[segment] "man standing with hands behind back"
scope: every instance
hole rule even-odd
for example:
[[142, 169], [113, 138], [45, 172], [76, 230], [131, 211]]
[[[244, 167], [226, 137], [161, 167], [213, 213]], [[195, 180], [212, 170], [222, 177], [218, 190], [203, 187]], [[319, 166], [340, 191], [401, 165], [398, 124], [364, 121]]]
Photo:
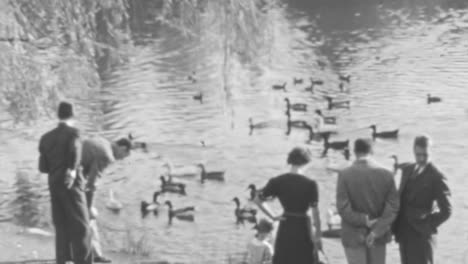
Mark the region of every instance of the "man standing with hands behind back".
[[[426, 136], [419, 136], [415, 138], [413, 147], [416, 163], [407, 166], [402, 169], [402, 177], [399, 190], [401, 203], [401, 209], [393, 226], [396, 241], [400, 244], [401, 264], [434, 264], [433, 255], [435, 236], [438, 227], [450, 217], [452, 210], [450, 199], [450, 192], [445, 176], [429, 161], [430, 151], [429, 153], [430, 139]], [[434, 203], [437, 202], [438, 211], [434, 210]]]
[[339, 172], [336, 203], [338, 212], [342, 219], [342, 231], [341, 235], [346, 257], [349, 264], [385, 264], [386, 250], [386, 245], [391, 239], [390, 227], [396, 216], [399, 208], [399, 202], [398, 195], [394, 181], [393, 174], [388, 170], [384, 168], [372, 159], [372, 145], [369, 140], [357, 139], [354, 145], [354, 152], [357, 160], [349, 167]]
[[89, 221], [88, 210], [84, 190], [84, 180], [80, 172], [81, 152], [81, 143], [79, 130], [73, 127], [72, 121], [73, 115], [73, 108], [71, 104], [66, 102], [60, 102], [58, 109], [58, 117], [60, 121], [57, 127], [43, 135], [40, 140], [39, 147], [40, 156], [39, 159], [39, 168], [40, 172], [48, 174], [48, 180], [51, 199], [52, 211], [52, 217], [56, 232], [55, 238], [56, 246], [56, 264], [65, 264], [68, 260], [73, 260], [74, 264], [91, 264], [93, 261], [90, 243], [91, 239], [89, 227]]

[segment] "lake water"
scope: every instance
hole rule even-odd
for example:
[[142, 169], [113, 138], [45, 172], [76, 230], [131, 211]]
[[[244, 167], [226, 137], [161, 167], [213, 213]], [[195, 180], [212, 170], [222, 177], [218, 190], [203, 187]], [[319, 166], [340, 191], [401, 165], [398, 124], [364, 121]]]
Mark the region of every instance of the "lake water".
[[[91, 134], [99, 134], [114, 139], [132, 132], [136, 138], [149, 143], [149, 153], [137, 151], [129, 158], [112, 166], [103, 177], [97, 199], [101, 225], [106, 248], [118, 250], [126, 247], [128, 232], [137, 239], [145, 236], [151, 255], [170, 260], [191, 263], [220, 263], [231, 255], [238, 255], [253, 232], [250, 226], [235, 226], [233, 197], [238, 195], [245, 204], [248, 184], [264, 185], [269, 178], [287, 170], [286, 155], [293, 146], [306, 145], [312, 150], [314, 157], [307, 174], [318, 182], [320, 187], [320, 207], [325, 221], [325, 212], [334, 202], [336, 175], [325, 168], [344, 164], [343, 155], [330, 151], [327, 158], [321, 158], [322, 144], [318, 142], [306, 143], [307, 133], [294, 130], [286, 136], [285, 97], [308, 104], [310, 109], [326, 109], [324, 95], [351, 100], [351, 109], [324, 111], [339, 118], [337, 140], [371, 136], [368, 125], [375, 124], [382, 130], [401, 129], [398, 141], [377, 140], [375, 144], [375, 158], [391, 169], [390, 154], [396, 154], [404, 161], [412, 161], [411, 144], [415, 135], [426, 132], [434, 139], [433, 160], [447, 176], [453, 193], [453, 217], [439, 230], [437, 258], [445, 263], [464, 263], [468, 230], [465, 225], [468, 205], [466, 172], [468, 117], [466, 102], [468, 98], [468, 12], [463, 3], [430, 1], [402, 1], [394, 6], [343, 0], [302, 3], [310, 1], [293, 1], [268, 11], [266, 18], [273, 29], [271, 55], [264, 63], [255, 66], [235, 63], [230, 73], [231, 85], [223, 89], [221, 69], [223, 59], [222, 50], [208, 40], [191, 40], [170, 29], [158, 27], [156, 34], [149, 23], [135, 35], [136, 46], [129, 52], [130, 60], [106, 74], [101, 90], [81, 104], [80, 127]], [[3, 197], [0, 203], [0, 214], [7, 220], [12, 213], [16, 222], [33, 224], [49, 218], [49, 202], [45, 177], [36, 173], [37, 143], [14, 130], [0, 130], [0, 168], [4, 172], [0, 184]], [[211, 170], [226, 170], [227, 181], [223, 183], [207, 182], [202, 185], [198, 179], [186, 179], [188, 196], [166, 195], [160, 200], [170, 199], [176, 207], [194, 205], [196, 210], [194, 223], [176, 221], [168, 227], [165, 208], [155, 217], [140, 218], [139, 206], [140, 200], [150, 200], [153, 192], [159, 188], [159, 177], [164, 160], [189, 167], [202, 161]], [[333, 263], [345, 263], [340, 241], [324, 240], [325, 249]], [[110, 188], [126, 206], [117, 216], [103, 208]], [[268, 121], [273, 125], [249, 136], [248, 120], [251, 116], [255, 122]], [[324, 86], [317, 86], [314, 93], [305, 91], [309, 77], [324, 80]], [[351, 75], [351, 82], [342, 93], [338, 87], [338, 74]], [[442, 103], [427, 105], [426, 100], [427, 93], [444, 98]], [[388, 253], [390, 263], [399, 263], [396, 247], [392, 245]], [[271, 90], [271, 85], [287, 82], [287, 92]], [[50, 128], [50, 122], [45, 122], [31, 139]], [[193, 71], [197, 72], [197, 83], [188, 82], [187, 77]], [[202, 105], [191, 97], [203, 91], [204, 99]], [[312, 114], [293, 114], [293, 118], [310, 119]], [[293, 77], [306, 79], [304, 84], [293, 85]], [[328, 65], [321, 70], [316, 60], [324, 61]], [[203, 139], [207, 147], [200, 147]]]

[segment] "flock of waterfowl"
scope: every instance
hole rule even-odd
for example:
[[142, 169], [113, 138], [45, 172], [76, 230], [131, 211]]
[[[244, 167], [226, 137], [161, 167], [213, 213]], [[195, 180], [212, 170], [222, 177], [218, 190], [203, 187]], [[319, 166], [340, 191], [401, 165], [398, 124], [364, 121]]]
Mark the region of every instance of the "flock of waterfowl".
[[[158, 201], [159, 195], [164, 194], [179, 195], [183, 196], [187, 195], [186, 184], [173, 179], [183, 177], [199, 175], [201, 184], [207, 181], [214, 181], [223, 182], [225, 179], [225, 171], [207, 171], [204, 165], [200, 163], [195, 166], [199, 169], [199, 173], [178, 174], [173, 172], [173, 168], [168, 162], [162, 166], [168, 169], [167, 175], [160, 175], [160, 190], [154, 192], [151, 202], [141, 201], [140, 209], [143, 218], [151, 214], [158, 215], [162, 204]], [[341, 141], [331, 141], [330, 136], [339, 132], [337, 131], [315, 131], [313, 127], [307, 121], [296, 119], [292, 119], [293, 112], [309, 113], [310, 109], [308, 104], [297, 102], [292, 102], [288, 97], [284, 97], [286, 108], [285, 114], [286, 116], [287, 136], [294, 129], [306, 130], [309, 132], [308, 143], [314, 140], [318, 141], [323, 140], [323, 149], [322, 156], [326, 156], [329, 150], [333, 150], [341, 152], [347, 161], [350, 158], [349, 139]], [[241, 200], [235, 196], [232, 200], [235, 204], [234, 214], [236, 223], [241, 224], [246, 222], [256, 224], [257, 222], [257, 210], [251, 206], [241, 206]], [[167, 200], [163, 203], [168, 209], [169, 224], [174, 218], [185, 221], [194, 221], [195, 206], [189, 206], [175, 209], [171, 201]], [[368, 127], [371, 131], [372, 138], [394, 139], [398, 137], [399, 129], [387, 131], [377, 131], [377, 125], [373, 124]], [[346, 100], [336, 101], [333, 97], [327, 96], [323, 96], [327, 103], [327, 108], [330, 112], [335, 109], [350, 109], [351, 105], [350, 100]], [[337, 116], [325, 116], [321, 109], [315, 109], [314, 114], [321, 118], [323, 124], [335, 125], [337, 122]], [[269, 127], [269, 122], [260, 122], [254, 123], [252, 118], [249, 118], [249, 123], [250, 135], [252, 135], [254, 130], [265, 129]], [[110, 199], [106, 205], [106, 207], [112, 210], [117, 211], [122, 208], [122, 204], [115, 199], [112, 191], [109, 192]], [[343, 92], [346, 85], [351, 84], [351, 75], [338, 75], [340, 92]], [[333, 226], [339, 224], [339, 218], [335, 212], [329, 211], [327, 222], [330, 231]], [[315, 86], [324, 85], [324, 81], [316, 79], [309, 78], [310, 85], [304, 88], [307, 91], [314, 93]], [[250, 191], [250, 196], [247, 200], [247, 204], [251, 203], [261, 190], [257, 189], [254, 184], [250, 184], [247, 189]], [[432, 96], [428, 93], [427, 98], [427, 104], [442, 102], [441, 98]], [[272, 89], [286, 92], [287, 82], [280, 84], [272, 85]], [[393, 155], [394, 163], [394, 171], [396, 172], [403, 164], [399, 164], [397, 156]], [[295, 87], [304, 83], [304, 79], [294, 77], [292, 82]], [[203, 94], [200, 92], [192, 97], [193, 99], [203, 104]], [[146, 144], [142, 142], [132, 142], [138, 148], [146, 149]], [[197, 82], [194, 71], [187, 79], [194, 83]], [[319, 61], [319, 66], [323, 68], [326, 64]], [[129, 138], [133, 141], [133, 137], [130, 133]], [[202, 146], [205, 146], [205, 142], [201, 141]], [[331, 234], [332, 237], [337, 234]]]
[[[153, 215], [158, 215], [161, 205], [157, 198], [162, 194], [174, 194], [183, 196], [187, 196], [186, 188], [186, 184], [173, 179], [176, 178], [186, 178], [195, 176], [199, 174], [201, 183], [205, 183], [207, 181], [212, 181], [225, 182], [225, 171], [207, 171], [204, 165], [200, 163], [195, 166], [199, 168], [199, 173], [183, 173], [179, 174], [173, 173], [172, 165], [166, 163], [162, 166], [168, 169], [167, 177], [164, 175], [160, 175], [160, 182], [161, 180], [160, 190], [153, 193], [152, 202], [143, 201], [141, 202], [140, 209], [142, 217], [146, 217], [148, 214], [153, 213]], [[190, 206], [174, 209], [172, 202], [167, 199], [164, 203], [168, 208], [168, 213], [169, 223], [172, 223], [173, 218], [185, 221], [194, 221], [195, 217], [194, 216], [195, 206]], [[202, 140], [202, 145], [205, 145]]]

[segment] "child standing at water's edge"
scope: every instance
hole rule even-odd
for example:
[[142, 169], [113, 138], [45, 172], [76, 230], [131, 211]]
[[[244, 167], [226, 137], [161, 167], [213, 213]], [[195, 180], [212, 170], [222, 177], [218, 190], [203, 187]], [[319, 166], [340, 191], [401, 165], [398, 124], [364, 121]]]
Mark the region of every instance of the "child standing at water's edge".
[[271, 264], [273, 255], [273, 249], [271, 245], [267, 241], [267, 239], [270, 235], [273, 229], [273, 224], [265, 219], [261, 219], [256, 227], [257, 233], [253, 239], [248, 243], [247, 248], [247, 255], [246, 264]]

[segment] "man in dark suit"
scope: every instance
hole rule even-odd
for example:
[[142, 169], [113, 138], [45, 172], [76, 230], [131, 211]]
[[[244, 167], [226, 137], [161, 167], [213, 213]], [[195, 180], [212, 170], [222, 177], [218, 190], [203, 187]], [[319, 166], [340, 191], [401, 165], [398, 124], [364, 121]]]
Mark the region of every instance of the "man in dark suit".
[[[399, 243], [402, 264], [430, 264], [434, 263], [433, 259], [434, 241], [435, 235], [439, 226], [449, 218], [451, 214], [450, 191], [444, 176], [429, 160], [429, 154], [430, 141], [428, 137], [424, 136], [419, 136], [415, 138], [413, 147], [416, 163], [408, 165], [402, 169], [402, 177], [399, 190], [401, 203], [401, 209], [393, 226], [396, 241]], [[438, 210], [434, 210], [434, 203], [437, 203]]]
[[68, 261], [73, 259], [74, 264], [87, 264], [92, 263], [92, 254], [90, 244], [89, 216], [84, 191], [84, 180], [80, 172], [81, 152], [81, 144], [79, 131], [72, 126], [73, 109], [72, 105], [66, 102], [61, 102], [58, 108], [59, 125], [54, 129], [48, 132], [41, 137], [39, 145], [39, 168], [40, 172], [48, 174], [48, 181], [51, 198], [52, 212], [52, 217], [56, 232], [56, 264], [64, 264]]
[[129, 156], [132, 145], [131, 141], [126, 138], [122, 138], [115, 142], [111, 142], [101, 137], [95, 137], [83, 140], [82, 153], [82, 159], [81, 163], [83, 170], [83, 174], [86, 180], [86, 193], [87, 203], [89, 208], [92, 221], [93, 238], [92, 243], [95, 262], [105, 263], [109, 263], [112, 261], [103, 255], [101, 248], [97, 227], [95, 220], [97, 216], [97, 211], [94, 207], [94, 195], [97, 185], [97, 180], [102, 177], [102, 174], [106, 167], [116, 160], [124, 159], [125, 157]]
[[356, 157], [356, 161], [350, 166], [339, 172], [336, 197], [337, 210], [342, 219], [342, 231], [341, 235], [346, 257], [349, 264], [384, 264], [386, 255], [386, 245], [391, 239], [391, 234], [390, 227], [396, 216], [399, 208], [399, 201], [393, 175], [391, 172], [380, 165], [372, 159], [372, 144], [370, 140], [356, 139], [354, 146], [354, 150]]

